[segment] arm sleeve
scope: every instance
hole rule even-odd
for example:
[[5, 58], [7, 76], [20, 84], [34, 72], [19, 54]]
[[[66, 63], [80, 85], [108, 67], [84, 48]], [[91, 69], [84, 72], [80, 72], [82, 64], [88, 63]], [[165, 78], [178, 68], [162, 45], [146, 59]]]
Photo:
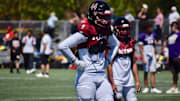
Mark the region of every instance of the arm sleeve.
[[131, 15], [130, 17], [133, 22], [135, 20], [134, 16]]
[[115, 57], [120, 45], [118, 40], [113, 33], [110, 37], [109, 35], [108, 42], [108, 46], [110, 46], [110, 52], [107, 58], [109, 62], [113, 62], [112, 61], [114, 58]]
[[24, 45], [25, 41], [25, 37], [23, 37], [22, 42]]
[[43, 44], [47, 43], [47, 39], [48, 40], [45, 36], [43, 39], [42, 37], [42, 42]]
[[178, 20], [179, 17], [180, 19], [180, 16], [178, 12], [176, 16]]
[[53, 19], [53, 21], [57, 21], [58, 19], [58, 17], [54, 16]]
[[143, 43], [144, 39], [144, 34], [140, 34], [139, 36], [139, 40], [138, 44], [141, 45], [145, 44]]
[[35, 46], [36, 44], [36, 38], [34, 37], [33, 45]]
[[78, 32], [74, 34], [69, 37], [63, 41], [58, 45], [59, 50], [70, 60], [73, 61], [76, 59], [75, 55], [73, 53], [70, 48], [71, 48], [79, 44], [87, 41], [88, 39], [88, 37], [86, 37], [80, 33]]

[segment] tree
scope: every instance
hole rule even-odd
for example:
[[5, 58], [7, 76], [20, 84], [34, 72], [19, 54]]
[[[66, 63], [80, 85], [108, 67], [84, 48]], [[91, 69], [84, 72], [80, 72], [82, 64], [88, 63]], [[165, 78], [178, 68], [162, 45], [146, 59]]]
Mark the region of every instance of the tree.
[[[82, 13], [82, 12], [87, 14], [88, 6], [93, 0], [0, 0], [0, 20], [26, 20], [30, 19], [35, 20], [46, 20], [49, 16], [50, 12], [54, 11], [60, 19], [66, 19], [66, 12], [73, 12]], [[124, 12], [127, 8], [135, 17], [141, 8], [142, 4], [144, 3], [148, 4], [150, 17], [154, 17], [156, 14], [156, 8], [160, 7], [166, 16], [170, 11], [170, 7], [173, 5], [177, 6], [178, 10], [180, 10], [180, 0], [103, 0], [106, 1], [112, 7], [115, 9], [115, 14], [119, 16], [123, 16], [124, 14]]]

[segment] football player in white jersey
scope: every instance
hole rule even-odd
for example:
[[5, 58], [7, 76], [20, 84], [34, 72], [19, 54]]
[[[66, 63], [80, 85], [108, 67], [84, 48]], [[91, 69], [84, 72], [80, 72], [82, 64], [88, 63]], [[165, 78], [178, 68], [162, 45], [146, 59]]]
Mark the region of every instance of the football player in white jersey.
[[[119, 47], [119, 43], [115, 35], [111, 33], [110, 26], [110, 22], [108, 19], [111, 14], [110, 8], [108, 4], [107, 3], [103, 1], [98, 0], [91, 3], [88, 9], [88, 22], [82, 23], [78, 26], [79, 32], [75, 33], [71, 36], [69, 37], [59, 44], [59, 48], [62, 53], [77, 66], [77, 73], [76, 84], [75, 84], [78, 101], [94, 101], [96, 98], [96, 101], [113, 101], [113, 93], [112, 88], [108, 80], [107, 81], [106, 72], [105, 74], [106, 69], [111, 62], [115, 56], [117, 52]], [[78, 50], [79, 58], [75, 57], [70, 48], [75, 47], [73, 46], [77, 46]], [[110, 50], [109, 54], [106, 59], [104, 51], [106, 50]]]
[[[109, 65], [108, 72], [110, 81], [115, 95], [114, 96], [114, 100], [116, 101], [120, 101], [123, 96], [125, 100], [126, 101], [137, 101], [136, 94], [136, 92], [139, 92], [141, 88], [138, 72], [138, 69], [135, 60], [134, 53], [135, 49], [134, 46], [136, 41], [132, 38], [130, 36], [130, 23], [124, 18], [120, 17], [116, 19], [114, 24], [113, 25], [113, 31], [117, 37], [119, 41], [120, 45], [118, 52], [111, 65]], [[134, 79], [135, 77], [136, 83], [136, 89], [135, 91], [134, 83]], [[134, 77], [133, 76], [134, 74]]]

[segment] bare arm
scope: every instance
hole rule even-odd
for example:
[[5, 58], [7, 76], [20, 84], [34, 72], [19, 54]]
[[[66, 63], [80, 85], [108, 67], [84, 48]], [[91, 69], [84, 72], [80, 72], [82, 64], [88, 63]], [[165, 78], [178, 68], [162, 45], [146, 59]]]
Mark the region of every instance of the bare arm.
[[136, 81], [136, 92], [140, 92], [141, 88], [141, 86], [138, 72], [138, 67], [135, 60], [135, 56], [133, 56], [133, 68], [132, 69], [133, 75]]
[[143, 45], [141, 43], [139, 46], [140, 54], [142, 58], [143, 64], [146, 64], [146, 62], [144, 58], [143, 47]]
[[142, 11], [141, 10], [138, 14], [138, 16], [140, 19], [142, 15]]
[[157, 49], [155, 45], [154, 46], [155, 55], [157, 55]]
[[143, 15], [143, 10], [144, 12], [143, 7], [139, 13], [138, 12], [138, 17], [142, 19], [146, 19], [147, 16], [145, 15]]
[[160, 28], [162, 29], [164, 21], [164, 17], [162, 17], [160, 24]]
[[112, 88], [114, 93], [117, 93], [117, 88], [114, 83], [113, 78], [112, 66], [112, 62], [108, 67], [107, 69], [108, 77], [110, 81]]

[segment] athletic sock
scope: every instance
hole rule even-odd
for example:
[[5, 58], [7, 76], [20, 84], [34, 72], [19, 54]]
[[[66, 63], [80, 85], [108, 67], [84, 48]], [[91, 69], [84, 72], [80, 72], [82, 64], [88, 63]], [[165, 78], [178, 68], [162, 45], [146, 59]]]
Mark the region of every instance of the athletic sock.
[[10, 67], [10, 73], [13, 73], [13, 69], [14, 68]]
[[15, 70], [17, 70], [17, 73], [21, 73], [20, 72], [19, 68]]

